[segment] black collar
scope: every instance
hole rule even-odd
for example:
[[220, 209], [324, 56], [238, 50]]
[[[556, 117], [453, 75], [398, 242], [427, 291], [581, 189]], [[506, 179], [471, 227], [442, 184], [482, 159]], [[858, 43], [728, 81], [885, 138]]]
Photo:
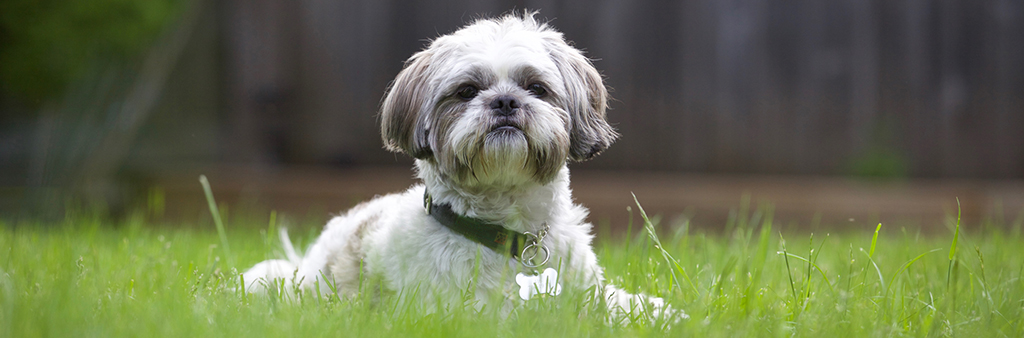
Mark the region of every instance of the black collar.
[[500, 253], [504, 253], [518, 258], [521, 249], [524, 248], [529, 238], [526, 234], [521, 233], [507, 229], [500, 225], [469, 217], [455, 213], [449, 204], [434, 204], [430, 195], [425, 190], [424, 199], [424, 205], [426, 212], [442, 225], [455, 232], [465, 237]]

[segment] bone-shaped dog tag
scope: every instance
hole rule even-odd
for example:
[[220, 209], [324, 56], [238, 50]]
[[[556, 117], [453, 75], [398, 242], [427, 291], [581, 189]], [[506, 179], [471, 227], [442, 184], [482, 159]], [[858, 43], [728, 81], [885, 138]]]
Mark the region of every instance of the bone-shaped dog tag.
[[558, 275], [557, 271], [551, 268], [547, 268], [540, 275], [525, 275], [521, 273], [516, 274], [516, 281], [520, 288], [519, 295], [524, 300], [529, 300], [533, 295], [540, 294], [553, 296], [557, 296], [561, 291], [561, 286], [558, 282]]

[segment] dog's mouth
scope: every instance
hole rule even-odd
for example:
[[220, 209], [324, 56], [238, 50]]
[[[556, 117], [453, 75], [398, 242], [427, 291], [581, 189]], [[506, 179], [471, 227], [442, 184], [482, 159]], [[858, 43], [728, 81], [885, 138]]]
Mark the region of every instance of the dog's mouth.
[[491, 125], [490, 132], [511, 132], [518, 131], [522, 133], [523, 129], [520, 123], [514, 119], [506, 117], [501, 117], [503, 118], [499, 118]]
[[511, 125], [504, 125], [502, 126], [497, 126], [493, 128], [491, 132], [508, 132], [521, 131], [521, 129], [515, 126]]

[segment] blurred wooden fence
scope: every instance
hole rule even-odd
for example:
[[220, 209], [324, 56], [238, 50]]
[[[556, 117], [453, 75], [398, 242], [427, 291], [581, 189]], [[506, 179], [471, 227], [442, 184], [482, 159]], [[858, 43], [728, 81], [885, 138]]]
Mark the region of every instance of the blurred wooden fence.
[[429, 39], [451, 31], [482, 14], [497, 15], [511, 8], [534, 8], [598, 62], [615, 99], [609, 116], [624, 137], [603, 156], [579, 166], [588, 168], [801, 174], [867, 174], [927, 177], [1023, 178], [1024, 166], [1024, 3], [1010, 0], [931, 0], [656, 1], [438, 1], [416, 2], [381, 0], [326, 1], [226, 0], [217, 3], [178, 69], [162, 106], [141, 135], [132, 160], [141, 165], [182, 160], [210, 160], [270, 164], [407, 164], [406, 160], [381, 150], [375, 113], [384, 90], [406, 59]]

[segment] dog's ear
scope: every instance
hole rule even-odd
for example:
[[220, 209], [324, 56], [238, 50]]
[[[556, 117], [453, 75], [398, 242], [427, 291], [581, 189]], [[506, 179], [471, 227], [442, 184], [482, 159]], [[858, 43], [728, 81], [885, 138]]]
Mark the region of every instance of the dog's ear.
[[429, 78], [428, 68], [433, 54], [428, 50], [419, 52], [411, 57], [406, 63], [404, 68], [398, 75], [389, 89], [381, 105], [381, 134], [384, 145], [389, 151], [405, 153], [415, 158], [426, 158], [432, 154], [428, 141], [428, 131], [424, 116], [429, 110], [429, 99], [431, 94], [428, 85]]
[[570, 159], [577, 161], [585, 161], [595, 156], [608, 147], [619, 136], [606, 120], [606, 113], [608, 93], [601, 76], [591, 62], [580, 51], [566, 43], [559, 34], [557, 38], [549, 37], [546, 42], [551, 57], [563, 77], [566, 92], [565, 105], [571, 116], [570, 145]]

